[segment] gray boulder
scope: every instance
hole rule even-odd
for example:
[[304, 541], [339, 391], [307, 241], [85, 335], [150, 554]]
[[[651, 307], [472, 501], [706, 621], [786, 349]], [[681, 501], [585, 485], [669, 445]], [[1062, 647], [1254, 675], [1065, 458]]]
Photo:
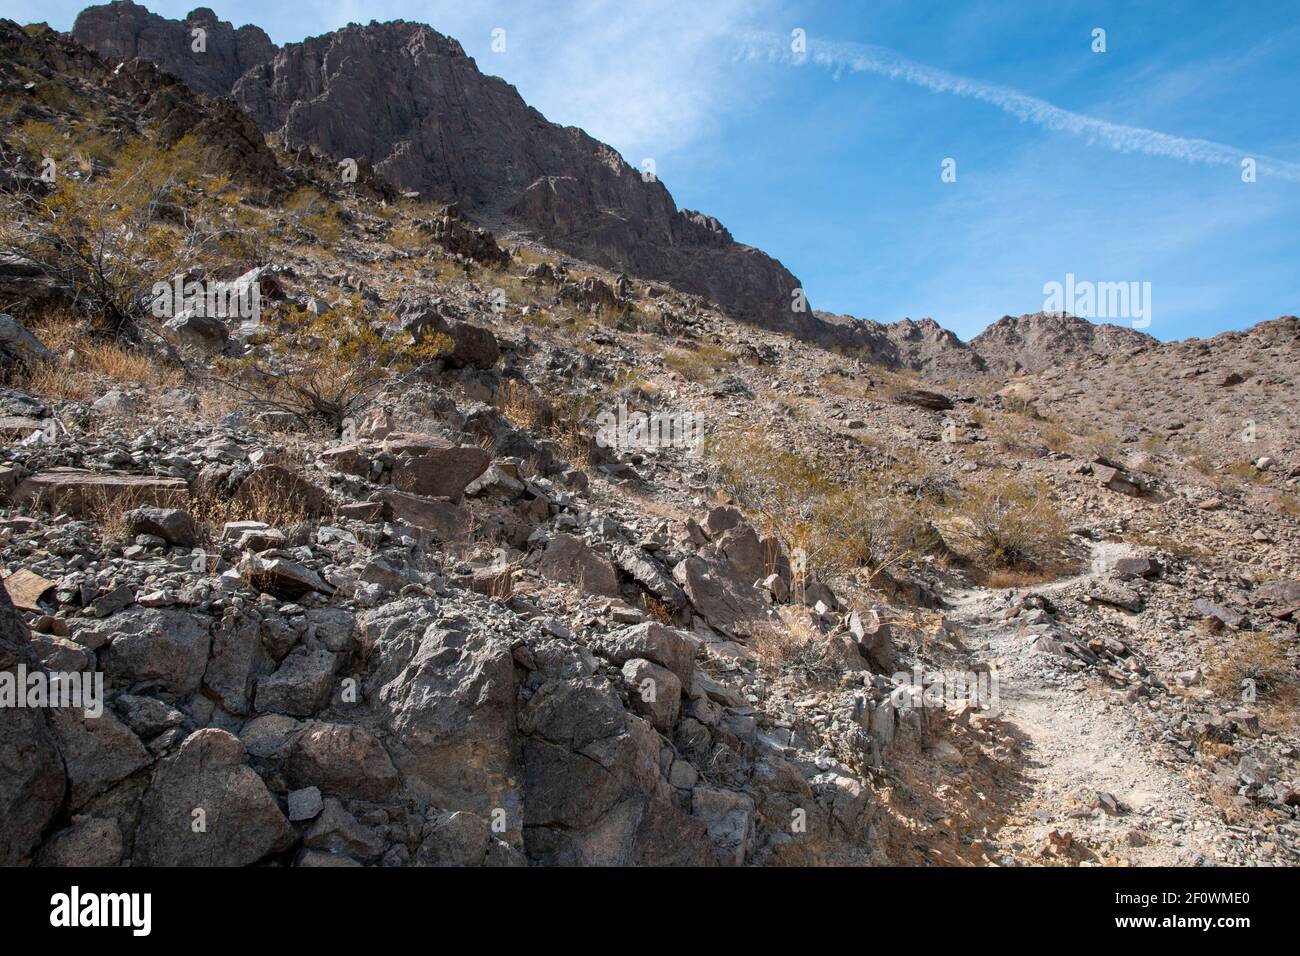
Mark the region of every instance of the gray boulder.
[[176, 754], [160, 762], [143, 800], [132, 863], [141, 866], [246, 866], [271, 854], [288, 849], [293, 843], [293, 831], [261, 778], [244, 764], [245, 751], [239, 740], [225, 731], [209, 727], [188, 736]]
[[753, 586], [754, 582], [742, 577], [728, 561], [692, 556], [685, 559], [674, 568], [674, 578], [683, 588], [696, 612], [712, 627], [730, 634], [745, 633], [753, 623], [766, 617], [761, 591]]
[[516, 759], [513, 638], [483, 630], [462, 620], [437, 619], [436, 605], [418, 598], [390, 603], [361, 617], [365, 653], [375, 662], [366, 687], [388, 732], [394, 758], [409, 788], [443, 807], [471, 810], [485, 816], [497, 807], [505, 809], [512, 833], [519, 833], [519, 792], [511, 781], [519, 774]]
[[91, 799], [151, 762], [151, 757], [139, 739], [107, 709], [99, 717], [87, 717], [81, 708], [57, 708], [51, 710], [51, 722], [58, 739], [68, 779], [68, 807], [73, 810], [79, 809]]
[[274, 673], [260, 679], [257, 683], [255, 702], [256, 710], [263, 713], [272, 712], [304, 717], [313, 715], [328, 706], [337, 660], [334, 654], [324, 649], [313, 650], [300, 646], [291, 651]]
[[[56, 740], [43, 709], [7, 708], [0, 712], [0, 812], [0, 866], [13, 866], [25, 859], [38, 842], [42, 833], [58, 811], [64, 797], [65, 775]], [[28, 645], [28, 629], [14, 608], [6, 590], [0, 586], [0, 680], [15, 680], [17, 666], [35, 667], [35, 659]]]
[[0, 314], [0, 350], [18, 360], [28, 364], [39, 361], [55, 361], [55, 355], [34, 335], [30, 332], [12, 316], [7, 314]]
[[157, 685], [161, 690], [178, 698], [187, 696], [199, 687], [207, 664], [210, 645], [207, 621], [182, 610], [134, 608], [115, 615], [106, 622], [111, 628], [108, 646], [100, 653], [101, 666], [113, 685], [129, 687], [142, 683]]
[[619, 596], [618, 578], [612, 563], [581, 539], [569, 534], [557, 534], [548, 544], [538, 564], [539, 572], [550, 579], [577, 585], [586, 593], [611, 597]]
[[316, 722], [308, 726], [294, 739], [286, 768], [290, 785], [299, 788], [317, 786], [322, 793], [342, 797], [375, 801], [384, 799], [396, 790], [399, 782], [397, 771], [385, 748], [373, 734], [361, 727], [332, 723]]

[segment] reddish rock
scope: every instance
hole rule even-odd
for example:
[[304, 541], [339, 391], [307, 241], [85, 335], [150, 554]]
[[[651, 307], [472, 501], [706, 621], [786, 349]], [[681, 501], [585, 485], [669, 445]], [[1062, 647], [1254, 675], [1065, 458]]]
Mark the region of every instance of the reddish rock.
[[475, 445], [461, 446], [435, 436], [399, 432], [389, 435], [384, 442], [384, 450], [395, 456], [392, 471], [393, 486], [399, 491], [431, 497], [443, 497], [455, 500], [463, 496], [466, 487], [483, 473], [491, 462], [491, 454]]
[[386, 512], [392, 520], [431, 532], [438, 541], [452, 541], [469, 540], [473, 531], [473, 515], [468, 509], [441, 498], [434, 498], [393, 490], [383, 491], [382, 498]]
[[613, 597], [620, 596], [617, 574], [612, 563], [606, 558], [598, 553], [582, 540], [571, 535], [561, 534], [550, 540], [537, 569], [548, 578], [578, 585], [585, 593]]

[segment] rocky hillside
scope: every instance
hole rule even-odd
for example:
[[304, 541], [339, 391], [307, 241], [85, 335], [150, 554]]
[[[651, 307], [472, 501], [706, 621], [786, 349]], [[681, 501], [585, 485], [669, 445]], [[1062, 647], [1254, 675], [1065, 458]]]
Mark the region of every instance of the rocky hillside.
[[818, 312], [819, 318], [844, 330], [848, 346], [854, 353], [870, 363], [894, 370], [908, 370], [925, 373], [937, 379], [951, 378], [957, 380], [980, 376], [988, 367], [982, 356], [952, 333], [930, 318], [918, 320], [905, 319], [892, 323], [881, 323], [869, 320]]
[[[1300, 863], [1300, 643], [1300, 442], [1291, 410], [1300, 321], [1288, 317], [1210, 340], [1085, 356], [1011, 377], [930, 322], [850, 326], [867, 346], [851, 355], [741, 321], [701, 296], [553, 248], [519, 225], [490, 231], [445, 204], [407, 197], [368, 166], [356, 183], [340, 183], [330, 157], [267, 140], [232, 100], [207, 100], [142, 60], [106, 61], [66, 37], [0, 21], [0, 147], [11, 173], [0, 186], [0, 694], [102, 680], [102, 694], [0, 700], [0, 863], [8, 865], [985, 865], [1276, 864]], [[255, 293], [259, 312], [217, 307], [221, 292]]]
[[1110, 324], [1096, 324], [1071, 315], [1058, 313], [1035, 313], [1016, 317], [1004, 316], [973, 339], [970, 345], [984, 360], [988, 367], [1004, 375], [1023, 370], [1039, 371], [1051, 365], [1063, 366], [1088, 357], [1117, 358], [1130, 355], [1159, 345], [1158, 340], [1133, 328]]
[[[544, 243], [603, 266], [634, 273], [710, 299], [741, 319], [812, 340], [837, 341], [836, 328], [823, 326], [810, 312], [791, 309], [797, 279], [769, 255], [736, 242], [716, 218], [678, 208], [662, 182], [646, 179], [612, 149], [575, 128], [558, 127], [526, 104], [512, 85], [483, 74], [458, 43], [423, 24], [396, 22], [355, 25], [276, 50], [255, 28], [234, 29], [201, 8], [182, 21], [165, 20], [128, 1], [84, 10], [75, 23], [73, 37], [112, 60], [134, 55], [148, 59], [207, 94], [231, 96], [261, 128], [289, 145], [308, 144], [335, 158], [364, 158], [398, 188], [459, 205], [466, 212], [488, 222], [508, 221], [528, 229]], [[193, 52], [188, 38], [195, 27], [207, 29], [207, 52]]]

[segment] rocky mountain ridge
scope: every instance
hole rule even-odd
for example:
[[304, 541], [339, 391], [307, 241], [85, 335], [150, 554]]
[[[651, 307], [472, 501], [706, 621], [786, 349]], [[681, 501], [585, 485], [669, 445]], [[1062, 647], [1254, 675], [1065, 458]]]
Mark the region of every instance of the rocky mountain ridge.
[[[665, 282], [718, 303], [740, 319], [829, 344], [841, 340], [836, 329], [824, 327], [810, 312], [791, 308], [798, 280], [767, 254], [736, 242], [715, 218], [677, 208], [663, 183], [633, 168], [612, 149], [575, 128], [557, 127], [524, 103], [512, 85], [481, 73], [459, 43], [420, 23], [394, 22], [355, 25], [276, 49], [255, 27], [235, 30], [202, 7], [180, 22], [162, 18], [129, 1], [85, 9], [71, 32], [76, 39], [110, 59], [134, 55], [149, 59], [208, 95], [230, 95], [265, 132], [277, 135], [286, 145], [309, 144], [336, 158], [364, 158], [397, 187], [458, 204], [470, 215], [491, 222], [505, 218], [529, 230], [546, 243], [599, 264]], [[195, 27], [208, 31], [206, 52], [193, 51], [189, 35]]]
[[1016, 317], [1004, 316], [971, 340], [970, 346], [983, 357], [989, 367], [1004, 375], [1023, 371], [1040, 371], [1051, 365], [1062, 365], [1089, 356], [1107, 357], [1131, 355], [1143, 350], [1160, 347], [1159, 340], [1135, 328], [1107, 323], [1095, 323], [1068, 314], [1039, 312]]

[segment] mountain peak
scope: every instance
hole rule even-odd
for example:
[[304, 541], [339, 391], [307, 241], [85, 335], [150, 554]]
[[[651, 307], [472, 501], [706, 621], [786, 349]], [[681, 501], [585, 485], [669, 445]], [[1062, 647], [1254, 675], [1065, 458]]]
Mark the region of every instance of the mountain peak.
[[1089, 355], [1129, 354], [1160, 344], [1155, 338], [1134, 328], [1110, 324], [1100, 324], [1066, 313], [1041, 311], [1017, 316], [1005, 315], [971, 340], [971, 345], [993, 369], [1005, 373], [1023, 370], [1036, 370]]

